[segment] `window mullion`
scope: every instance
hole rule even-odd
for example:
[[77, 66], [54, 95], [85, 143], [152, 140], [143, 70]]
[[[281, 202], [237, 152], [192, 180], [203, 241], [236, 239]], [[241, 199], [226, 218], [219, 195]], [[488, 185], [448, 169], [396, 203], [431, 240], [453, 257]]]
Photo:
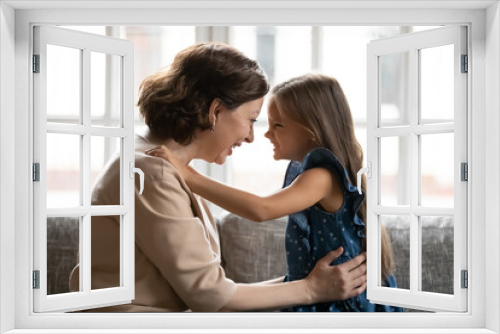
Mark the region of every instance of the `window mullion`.
[[314, 71], [321, 71], [323, 68], [323, 26], [312, 26], [312, 41], [311, 56], [312, 60], [311, 69]]
[[418, 50], [411, 48], [409, 55], [409, 85], [408, 100], [410, 132], [410, 214], [410, 289], [411, 293], [415, 293], [419, 291], [420, 277], [420, 245], [418, 217], [415, 213], [415, 209], [418, 207], [419, 199], [419, 185], [420, 163], [419, 138], [414, 131], [418, 124], [418, 102], [419, 98], [418, 91], [419, 79]]
[[[91, 103], [90, 88], [91, 77], [90, 50], [87, 48], [82, 51], [81, 75], [82, 79], [81, 96], [81, 113], [82, 125], [87, 131], [82, 137], [82, 144], [80, 160], [81, 180], [80, 179], [81, 188], [81, 205], [86, 208], [90, 208], [90, 168], [91, 164], [90, 153], [91, 133], [90, 135], [91, 113], [90, 107]], [[81, 234], [80, 251], [81, 256], [80, 261], [80, 284], [84, 293], [90, 293], [91, 289], [91, 219], [90, 210], [84, 214], [80, 227], [82, 232]]]

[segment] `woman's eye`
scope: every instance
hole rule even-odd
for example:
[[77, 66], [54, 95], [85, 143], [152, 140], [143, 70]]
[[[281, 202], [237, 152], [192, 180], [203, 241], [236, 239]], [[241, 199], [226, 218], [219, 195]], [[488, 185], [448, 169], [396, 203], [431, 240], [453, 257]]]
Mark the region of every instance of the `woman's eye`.
[[257, 121], [257, 119], [251, 119], [251, 121], [250, 119], [251, 123], [256, 123]]
[[282, 125], [278, 123], [274, 124], [274, 127], [282, 127]]

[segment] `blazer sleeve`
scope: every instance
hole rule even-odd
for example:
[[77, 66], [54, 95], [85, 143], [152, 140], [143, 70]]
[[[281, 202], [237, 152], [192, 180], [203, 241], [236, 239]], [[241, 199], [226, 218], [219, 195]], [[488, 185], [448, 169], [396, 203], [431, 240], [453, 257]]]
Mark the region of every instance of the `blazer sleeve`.
[[163, 173], [161, 178], [146, 180], [143, 194], [136, 196], [135, 208], [136, 216], [136, 243], [147, 257], [158, 269], [178, 295], [191, 310], [205, 312], [216, 311], [226, 305], [233, 295], [236, 289], [236, 284], [225, 276], [225, 272], [221, 266], [220, 251], [214, 248], [209, 231], [200, 219], [194, 216], [192, 198], [185, 188], [178, 174], [174, 173], [171, 167]]

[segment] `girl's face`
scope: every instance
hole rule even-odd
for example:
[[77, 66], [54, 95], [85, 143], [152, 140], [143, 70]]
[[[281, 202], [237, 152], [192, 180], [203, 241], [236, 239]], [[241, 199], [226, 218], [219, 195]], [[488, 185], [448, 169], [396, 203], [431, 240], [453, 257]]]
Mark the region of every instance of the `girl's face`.
[[213, 137], [208, 144], [207, 150], [209, 150], [209, 154], [206, 160], [209, 162], [214, 162], [218, 164], [223, 164], [228, 156], [232, 154], [234, 148], [245, 142], [249, 143], [253, 141], [254, 135], [253, 125], [261, 111], [263, 101], [263, 97], [243, 104], [235, 110], [228, 110], [224, 108], [219, 112], [216, 119], [214, 132], [210, 133]]
[[286, 159], [290, 160], [301, 161], [308, 152], [316, 146], [313, 141], [310, 134], [305, 129], [289, 119], [279, 111], [273, 98], [271, 98], [268, 107], [268, 119], [269, 127], [264, 136], [270, 140], [274, 147], [274, 160]]

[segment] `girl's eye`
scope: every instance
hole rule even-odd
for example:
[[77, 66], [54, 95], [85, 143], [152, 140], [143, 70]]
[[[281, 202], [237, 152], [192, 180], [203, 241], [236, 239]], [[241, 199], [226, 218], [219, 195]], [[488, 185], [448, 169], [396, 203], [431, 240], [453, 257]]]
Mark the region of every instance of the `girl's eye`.
[[274, 127], [282, 127], [282, 125], [278, 123], [274, 124]]
[[257, 119], [251, 119], [251, 121], [250, 119], [251, 123], [256, 123], [257, 121]]

